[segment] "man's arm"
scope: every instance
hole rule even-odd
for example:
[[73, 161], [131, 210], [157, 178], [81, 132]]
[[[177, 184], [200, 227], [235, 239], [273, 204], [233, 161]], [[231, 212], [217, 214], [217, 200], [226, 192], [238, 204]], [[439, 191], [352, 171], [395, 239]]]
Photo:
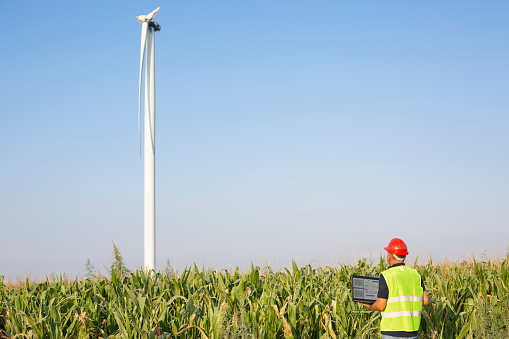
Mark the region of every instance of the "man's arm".
[[429, 298], [426, 290], [424, 290], [423, 293], [423, 305], [429, 305]]
[[[387, 303], [387, 299], [381, 298], [377, 298], [377, 299], [374, 304], [358, 303], [365, 306], [371, 310], [372, 311], [381, 311], [385, 309]], [[426, 298], [427, 300], [427, 296], [426, 294]]]

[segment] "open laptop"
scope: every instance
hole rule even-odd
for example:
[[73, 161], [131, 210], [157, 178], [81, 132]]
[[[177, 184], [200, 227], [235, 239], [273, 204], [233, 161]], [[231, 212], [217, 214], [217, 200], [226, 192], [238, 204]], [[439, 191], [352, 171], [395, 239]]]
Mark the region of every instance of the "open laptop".
[[365, 276], [351, 275], [352, 284], [351, 291], [353, 301], [365, 303], [369, 304], [373, 304], [377, 299], [378, 290], [379, 286], [379, 278], [369, 277]]

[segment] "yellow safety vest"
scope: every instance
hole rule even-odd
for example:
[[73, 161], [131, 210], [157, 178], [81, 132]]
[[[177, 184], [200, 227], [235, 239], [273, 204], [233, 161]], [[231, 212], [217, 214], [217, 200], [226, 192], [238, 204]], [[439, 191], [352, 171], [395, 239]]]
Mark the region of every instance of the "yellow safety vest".
[[419, 330], [423, 300], [423, 289], [421, 285], [421, 278], [417, 271], [404, 265], [390, 268], [382, 273], [388, 286], [389, 294], [386, 307], [381, 313], [382, 318], [381, 323], [381, 331], [400, 331], [411, 332]]

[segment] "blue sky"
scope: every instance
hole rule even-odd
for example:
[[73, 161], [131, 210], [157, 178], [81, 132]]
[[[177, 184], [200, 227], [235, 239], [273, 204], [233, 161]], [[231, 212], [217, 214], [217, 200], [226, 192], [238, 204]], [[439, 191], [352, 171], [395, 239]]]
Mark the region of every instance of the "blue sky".
[[156, 197], [157, 267], [168, 261], [180, 268], [195, 263], [217, 268], [246, 267], [251, 263], [283, 267], [292, 261], [331, 264], [370, 255], [376, 258], [393, 236], [405, 239], [412, 258], [456, 259], [473, 254], [505, 255], [509, 244], [509, 133], [509, 4], [504, 1], [429, 1], [423, 2], [283, 1], [56, 2], [52, 1], [0, 2], [0, 14], [11, 19], [0, 33], [2, 44], [0, 151], [0, 224], [2, 236], [1, 274], [43, 276], [52, 272], [80, 274], [88, 257], [99, 268], [110, 265], [112, 241], [120, 248], [128, 265], [135, 269], [143, 262], [143, 161], [139, 158], [137, 111], [140, 24], [134, 17], [162, 6], [155, 19], [163, 28], [156, 36], [156, 139]]

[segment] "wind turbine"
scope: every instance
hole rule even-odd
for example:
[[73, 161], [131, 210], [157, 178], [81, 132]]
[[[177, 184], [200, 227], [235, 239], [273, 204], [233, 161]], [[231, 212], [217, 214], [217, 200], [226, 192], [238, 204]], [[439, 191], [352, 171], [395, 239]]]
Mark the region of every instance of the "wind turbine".
[[152, 20], [160, 7], [159, 7], [147, 15], [137, 16], [138, 21], [142, 23], [140, 58], [139, 89], [138, 122], [140, 149], [140, 157], [141, 155], [141, 117], [140, 113], [141, 105], [141, 88], [142, 82], [143, 64], [146, 53], [145, 76], [144, 113], [144, 222], [144, 264], [143, 266], [146, 271], [155, 270], [155, 56], [154, 35], [155, 31], [160, 31], [160, 26]]

